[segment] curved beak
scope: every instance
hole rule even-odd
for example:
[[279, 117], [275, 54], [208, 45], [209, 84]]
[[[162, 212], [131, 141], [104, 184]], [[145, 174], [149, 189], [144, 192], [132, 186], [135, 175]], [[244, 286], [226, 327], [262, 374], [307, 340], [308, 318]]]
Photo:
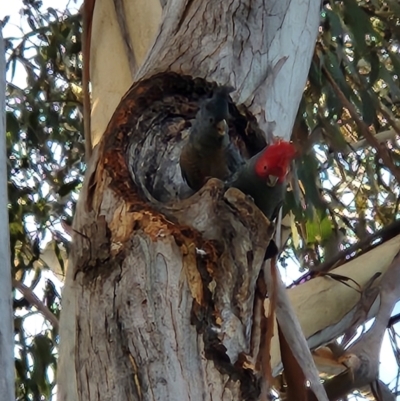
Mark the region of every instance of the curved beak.
[[267, 186], [274, 187], [278, 181], [279, 177], [273, 175], [269, 175], [267, 179]]
[[225, 119], [223, 119], [216, 124], [216, 128], [219, 135], [221, 136], [225, 135], [228, 131], [228, 125]]

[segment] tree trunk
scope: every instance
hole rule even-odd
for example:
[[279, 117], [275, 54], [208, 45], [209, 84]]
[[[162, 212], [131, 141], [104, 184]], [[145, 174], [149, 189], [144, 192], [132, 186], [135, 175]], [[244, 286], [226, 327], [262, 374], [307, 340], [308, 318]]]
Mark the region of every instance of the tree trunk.
[[215, 83], [233, 85], [236, 89], [231, 106], [230, 136], [249, 155], [261, 149], [272, 134], [289, 139], [308, 71], [319, 22], [319, 2], [262, 1], [198, 2], [171, 0], [165, 6], [163, 20], [155, 43], [136, 75], [137, 81], [120, 102], [90, 163], [75, 216], [73, 246], [64, 291], [60, 333], [59, 400], [216, 400], [256, 400], [260, 391], [260, 321], [264, 319], [263, 311], [253, 307], [264, 300], [265, 290], [258, 284], [264, 253], [272, 233], [268, 222], [250, 200], [236, 189], [225, 190], [223, 183], [212, 179], [196, 194], [182, 201], [188, 192], [179, 172], [178, 158], [200, 102], [212, 92]]
[[13, 319], [12, 298], [11, 273], [10, 235], [8, 221], [8, 203], [7, 184], [8, 180], [7, 165], [6, 138], [6, 121], [5, 117], [6, 103], [5, 99], [6, 91], [6, 65], [4, 44], [1, 27], [0, 30], [0, 108], [1, 112], [0, 121], [0, 220], [2, 223], [0, 229], [0, 258], [2, 262], [0, 266], [0, 319], [2, 323], [0, 329], [0, 365], [2, 368], [2, 373], [0, 376], [0, 389], [1, 399], [5, 401], [11, 401], [15, 399], [14, 360]]
[[[91, 122], [92, 142], [95, 146], [99, 142], [110, 119], [121, 98], [131, 85], [138, 68], [142, 64], [148, 50], [152, 44], [161, 19], [161, 8], [159, 0], [96, 0], [92, 24], [92, 36], [90, 58], [90, 75], [92, 86], [91, 96], [93, 105]], [[118, 60], [118, 67], [116, 71], [116, 60]]]

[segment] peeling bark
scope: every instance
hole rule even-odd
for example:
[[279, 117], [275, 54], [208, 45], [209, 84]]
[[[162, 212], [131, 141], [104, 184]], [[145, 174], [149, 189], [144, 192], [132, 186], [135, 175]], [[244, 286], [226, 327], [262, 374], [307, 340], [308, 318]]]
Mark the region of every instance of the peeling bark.
[[[265, 251], [272, 234], [268, 221], [254, 203], [233, 187], [226, 192], [222, 182], [212, 179], [197, 193], [186, 199], [179, 199], [188, 195], [186, 185], [176, 172], [183, 132], [197, 111], [199, 101], [211, 93], [212, 84], [173, 74], [162, 74], [133, 86], [118, 108], [98, 150], [98, 161], [88, 174], [75, 217], [73, 263], [67, 274], [66, 287], [73, 281], [76, 315], [76, 355], [78, 399], [95, 399], [100, 394], [106, 399], [120, 399], [123, 393], [129, 399], [152, 399], [151, 391], [165, 399], [197, 399], [256, 400], [259, 392], [258, 375], [247, 362], [259, 348], [252, 337], [254, 294]], [[249, 154], [262, 140], [231, 103], [233, 119], [230, 134]], [[68, 400], [68, 395], [60, 383], [61, 400]], [[163, 186], [168, 190], [159, 192]], [[94, 339], [108, 339], [99, 342]]]
[[[262, 148], [272, 134], [289, 139], [308, 71], [319, 22], [319, 2], [262, 1], [201, 2], [171, 0], [164, 4], [163, 21], [153, 46], [136, 76], [137, 81], [122, 99], [111, 119], [89, 167], [77, 209], [74, 224], [74, 244], [66, 280], [60, 329], [61, 340], [59, 374], [60, 400], [175, 400], [179, 399], [212, 400], [256, 400], [260, 392], [259, 377], [255, 361], [260, 360], [260, 332], [257, 325], [264, 324], [259, 293], [255, 296], [264, 254], [272, 233], [269, 223], [251, 201], [235, 189], [226, 190], [219, 180], [211, 180], [194, 196], [182, 182], [178, 167], [178, 156], [200, 102], [211, 93], [214, 83], [233, 85], [236, 89], [230, 109], [230, 136], [243, 155], [250, 156]], [[119, 74], [125, 78], [116, 80], [112, 69], [100, 75], [102, 47], [92, 47], [93, 65], [92, 80], [102, 83], [102, 94], [93, 86], [93, 113], [99, 117], [93, 128], [99, 134], [126, 88], [130, 73], [128, 61], [124, 57]], [[110, 15], [115, 23], [115, 11], [107, 12], [112, 0], [103, 1], [104, 7], [93, 24], [93, 35], [110, 41], [104, 57], [110, 59], [114, 44], [100, 28], [106, 24]], [[115, 43], [122, 54], [124, 49], [118, 26], [110, 23], [110, 29], [117, 30]]]

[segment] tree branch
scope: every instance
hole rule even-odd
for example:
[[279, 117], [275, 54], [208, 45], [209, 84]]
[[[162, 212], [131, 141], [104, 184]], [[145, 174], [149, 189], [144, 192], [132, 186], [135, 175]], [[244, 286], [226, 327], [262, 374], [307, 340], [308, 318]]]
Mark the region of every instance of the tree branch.
[[[394, 128], [380, 132], [375, 135], [376, 140], [381, 144], [387, 141], [395, 138], [395, 137], [398, 133], [399, 128], [394, 126], [392, 127]], [[362, 149], [368, 146], [369, 142], [365, 139], [358, 141], [351, 144], [351, 149], [349, 149], [350, 151]], [[382, 114], [384, 114], [383, 111]]]
[[84, 0], [84, 2], [81, 9], [83, 25], [82, 44], [82, 51], [83, 65], [82, 76], [83, 98], [83, 116], [84, 128], [85, 150], [85, 160], [87, 164], [91, 158], [92, 150], [91, 125], [91, 98], [89, 90], [90, 74], [90, 50], [92, 27], [92, 21], [94, 8], [96, 0]]
[[325, 383], [326, 389], [330, 399], [337, 399], [344, 396], [353, 390], [369, 385], [373, 386], [378, 378], [379, 364], [379, 358], [383, 337], [392, 311], [396, 303], [400, 297], [400, 251], [394, 258], [389, 268], [382, 278], [379, 286], [380, 298], [380, 306], [374, 322], [371, 328], [341, 356], [340, 361], [348, 367], [347, 371], [330, 380]]
[[[397, 220], [380, 230], [372, 234], [363, 240], [360, 241], [340, 252], [335, 256], [331, 259], [324, 262], [312, 268], [312, 272], [320, 272], [318, 273], [326, 272], [336, 267], [338, 262], [342, 260], [348, 261], [351, 254], [361, 250], [364, 253], [370, 250], [384, 242], [394, 237], [400, 233], [400, 220]], [[375, 241], [380, 238], [382, 240], [378, 242]], [[360, 255], [359, 251], [356, 256]]]
[[320, 381], [318, 372], [300, 324], [289, 299], [287, 292], [282, 280], [279, 270], [276, 270], [276, 280], [273, 279], [273, 275], [271, 269], [271, 261], [267, 260], [263, 266], [264, 275], [269, 292], [273, 288], [276, 293], [277, 302], [276, 309], [276, 317], [280, 328], [293, 354], [300, 366], [306, 378], [309, 380], [311, 389], [314, 393], [318, 400], [328, 400], [326, 393]]
[[59, 322], [55, 315], [51, 312], [47, 306], [37, 297], [31, 289], [21, 282], [15, 279], [12, 279], [13, 287], [19, 290], [30, 304], [34, 306], [41, 312], [45, 319], [49, 321], [58, 332], [59, 326]]

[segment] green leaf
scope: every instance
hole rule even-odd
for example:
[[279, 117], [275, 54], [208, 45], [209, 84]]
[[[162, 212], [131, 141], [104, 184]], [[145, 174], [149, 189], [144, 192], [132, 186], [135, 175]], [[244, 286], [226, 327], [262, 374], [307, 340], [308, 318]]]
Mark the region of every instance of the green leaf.
[[57, 192], [59, 196], [63, 197], [65, 196], [76, 189], [81, 183], [81, 181], [79, 178], [68, 183], [62, 185]]
[[317, 186], [317, 181], [319, 181], [319, 177], [317, 175], [318, 164], [313, 154], [304, 155], [304, 156], [296, 162], [297, 168], [297, 173], [300, 180], [304, 188], [306, 203], [306, 211], [308, 216], [313, 215], [312, 206], [314, 206], [318, 209], [321, 208], [325, 208], [324, 202], [322, 200], [319, 190]]
[[43, 335], [38, 335], [33, 339], [33, 343], [30, 348], [33, 359], [33, 370], [31, 375], [34, 382], [45, 396], [48, 397], [50, 396], [51, 389], [46, 379], [47, 375], [46, 373], [47, 369], [54, 361], [54, 357], [52, 353], [53, 346], [51, 340], [47, 337]]
[[343, 135], [337, 124], [329, 124], [324, 121], [323, 120], [323, 125], [326, 136], [326, 139], [329, 146], [336, 152], [343, 152], [347, 149], [348, 145], [347, 142], [343, 136]]
[[327, 52], [325, 60], [325, 65], [332, 77], [339, 86], [341, 90], [348, 99], [351, 94], [351, 90], [346, 80], [341, 66], [338, 60], [337, 55], [331, 52]]
[[20, 124], [17, 117], [16, 117], [14, 113], [10, 112], [6, 112], [6, 122], [7, 138], [9, 134], [9, 137], [11, 142], [10, 145], [14, 143], [18, 140], [20, 128]]
[[364, 122], [368, 125], [369, 125], [373, 124], [376, 120], [377, 116], [376, 115], [376, 109], [374, 104], [367, 90], [361, 90], [360, 95], [362, 103], [362, 113]]
[[306, 223], [307, 240], [307, 244], [319, 244], [325, 241], [331, 237], [333, 230], [333, 226], [330, 218], [326, 216], [322, 218], [316, 213], [313, 220], [308, 220]]
[[380, 78], [388, 85], [391, 97], [393, 102], [397, 102], [400, 101], [400, 90], [398, 84], [395, 83], [393, 77], [389, 72], [383, 65], [380, 71]]
[[389, 55], [392, 62], [395, 73], [399, 76], [400, 76], [400, 62], [399, 55], [395, 53], [391, 52], [389, 52]]
[[336, 38], [338, 37], [342, 37], [344, 33], [342, 24], [341, 20], [338, 15], [330, 10], [326, 9], [325, 11], [327, 15], [330, 27], [331, 35]]
[[374, 38], [376, 42], [380, 42], [382, 39], [380, 35], [374, 29], [371, 22], [370, 18], [360, 6], [356, 0], [347, 0], [343, 2], [344, 8], [344, 23], [348, 26], [353, 37], [355, 42], [354, 50], [358, 59], [368, 53], [369, 47], [367, 44], [366, 39], [367, 35], [370, 35], [372, 41]]
[[320, 87], [322, 84], [322, 77], [321, 68], [319, 64], [318, 66], [314, 60], [311, 64], [309, 74], [309, 79], [311, 84], [316, 87]]
[[335, 118], [339, 117], [342, 113], [343, 106], [341, 101], [331, 87], [326, 87], [322, 90], [326, 97], [326, 106], [328, 110], [330, 118], [334, 117]]
[[22, 222], [12, 222], [14, 223], [10, 223], [9, 226], [10, 234], [12, 235], [23, 234], [24, 232], [24, 231], [23, 227]]
[[375, 83], [379, 77], [379, 76], [381, 65], [379, 58], [379, 57], [376, 52], [377, 51], [372, 51], [369, 55], [369, 60], [371, 68], [371, 70], [369, 76], [369, 83], [368, 88], [372, 87]]

